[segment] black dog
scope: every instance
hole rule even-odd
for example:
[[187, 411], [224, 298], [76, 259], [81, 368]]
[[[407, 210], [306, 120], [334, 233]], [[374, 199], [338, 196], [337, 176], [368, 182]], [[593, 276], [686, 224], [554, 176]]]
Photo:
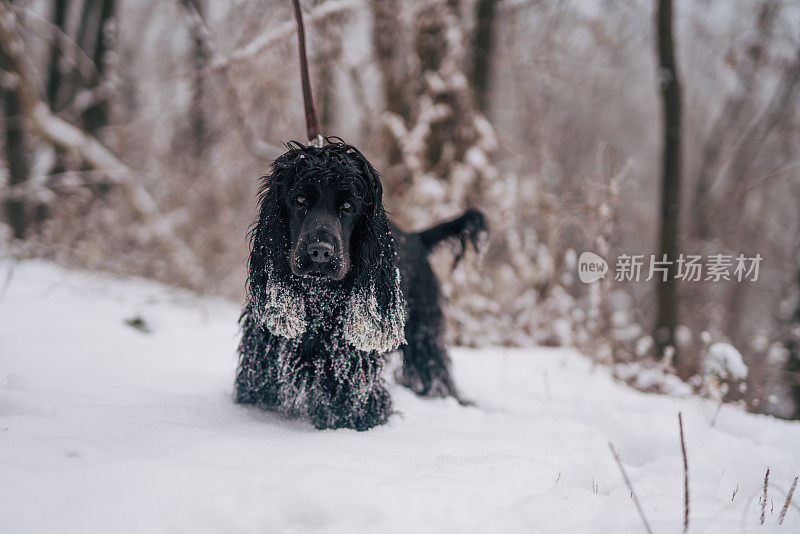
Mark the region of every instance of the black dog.
[[382, 187], [377, 172], [358, 150], [338, 140], [318, 149], [295, 143], [272, 164], [271, 174], [265, 176], [260, 195], [260, 215], [252, 232], [247, 301], [241, 319], [244, 333], [239, 347], [240, 361], [236, 382], [236, 402], [257, 405], [292, 416], [307, 416], [317, 428], [352, 428], [364, 430], [385, 422], [393, 410], [381, 374], [388, 352], [402, 347], [403, 365], [398, 379], [420, 396], [458, 396], [449, 371], [449, 359], [443, 344], [444, 319], [438, 303], [439, 288], [426, 256], [442, 240], [458, 237], [465, 246], [467, 238], [476, 246], [478, 236], [486, 230], [482, 213], [471, 209], [454, 220], [415, 234], [407, 234], [388, 221], [382, 203]]

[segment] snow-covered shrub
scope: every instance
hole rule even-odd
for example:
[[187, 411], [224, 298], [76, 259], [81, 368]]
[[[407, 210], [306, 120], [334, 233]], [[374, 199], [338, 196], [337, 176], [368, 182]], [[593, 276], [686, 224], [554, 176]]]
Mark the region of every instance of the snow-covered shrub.
[[748, 369], [744, 362], [742, 355], [735, 347], [727, 343], [717, 342], [710, 346], [703, 362], [703, 371], [706, 376], [713, 376], [720, 380], [743, 380], [747, 378]]
[[716, 342], [708, 344], [711, 335], [704, 331], [703, 340], [708, 345], [702, 356], [701, 379], [701, 392], [720, 402], [740, 399], [746, 390], [746, 381], [748, 374], [748, 368], [744, 361], [741, 352], [732, 345], [726, 342]]

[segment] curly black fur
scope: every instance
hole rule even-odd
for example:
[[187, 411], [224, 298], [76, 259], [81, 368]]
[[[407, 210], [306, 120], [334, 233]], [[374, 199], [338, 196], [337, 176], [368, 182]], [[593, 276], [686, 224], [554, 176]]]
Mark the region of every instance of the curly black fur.
[[[407, 234], [388, 221], [382, 203], [382, 189], [378, 173], [358, 150], [334, 137], [322, 149], [291, 143], [288, 151], [274, 161], [269, 175], [264, 177], [259, 197], [260, 213], [251, 235], [247, 300], [241, 318], [243, 334], [239, 347], [240, 361], [236, 381], [236, 401], [309, 419], [318, 428], [352, 428], [364, 430], [385, 422], [393, 410], [382, 376], [387, 353], [401, 346], [404, 357], [400, 381], [418, 394], [432, 396], [458, 396], [449, 371], [449, 360], [442, 341], [444, 322], [438, 299], [438, 284], [426, 259], [432, 247], [447, 238], [470, 239], [473, 243], [486, 226], [481, 213], [471, 209], [459, 218], [417, 234]], [[349, 250], [340, 251], [342, 265], [348, 266], [346, 275], [339, 280], [297, 275], [290, 262], [294, 234], [286, 196], [309, 184], [321, 191], [344, 190], [359, 204], [358, 218], [345, 228], [341, 242], [349, 242]]]

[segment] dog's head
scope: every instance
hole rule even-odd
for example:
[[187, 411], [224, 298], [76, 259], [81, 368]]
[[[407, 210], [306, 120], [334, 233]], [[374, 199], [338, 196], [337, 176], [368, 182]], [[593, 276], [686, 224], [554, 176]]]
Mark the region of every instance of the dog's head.
[[[382, 188], [378, 174], [373, 167], [357, 149], [338, 140], [320, 148], [291, 143], [288, 151], [276, 159], [262, 185], [259, 218], [252, 234], [249, 285], [250, 306], [273, 333], [290, 339], [305, 331], [305, 301], [309, 286], [337, 293], [348, 292], [351, 316], [357, 312], [361, 317], [344, 317], [345, 337], [360, 349], [389, 350], [396, 347], [402, 336], [396, 315], [402, 315], [403, 301], [399, 285], [396, 251], [382, 201]], [[366, 331], [361, 335], [355, 332], [359, 328]]]

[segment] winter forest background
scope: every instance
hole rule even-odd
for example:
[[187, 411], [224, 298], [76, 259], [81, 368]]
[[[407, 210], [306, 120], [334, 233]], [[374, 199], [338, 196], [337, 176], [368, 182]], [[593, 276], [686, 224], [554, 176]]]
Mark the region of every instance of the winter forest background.
[[[401, 226], [414, 231], [474, 205], [486, 213], [493, 233], [482, 259], [471, 253], [454, 271], [452, 251], [438, 250], [435, 260], [444, 285], [451, 343], [470, 346], [574, 345], [639, 389], [660, 391], [664, 374], [677, 373], [698, 392], [720, 400], [744, 401], [749, 410], [799, 418], [800, 406], [800, 4], [792, 0], [679, 0], [671, 7], [677, 78], [665, 64], [659, 24], [669, 1], [587, 0], [306, 0], [304, 4], [313, 84], [323, 132], [356, 145], [383, 174], [386, 207]], [[248, 227], [254, 219], [258, 179], [286, 141], [305, 138], [295, 28], [289, 0], [19, 0], [0, 4], [0, 82], [3, 102], [0, 242], [5, 257], [48, 257], [66, 265], [140, 275], [241, 301], [243, 295]], [[622, 254], [658, 254], [664, 249], [662, 193], [677, 195], [680, 216], [665, 227], [682, 254], [763, 255], [758, 282], [690, 282], [678, 284], [672, 302], [654, 282], [615, 283], [612, 259]], [[613, 273], [595, 284], [577, 280], [577, 256], [589, 250], [609, 259]], [[749, 372], [709, 367], [709, 347], [730, 343], [742, 353]], [[680, 157], [664, 147], [664, 121], [679, 117]], [[668, 346], [652, 336], [671, 302], [677, 306]], [[672, 82], [680, 89], [678, 113], [661, 99]]]

